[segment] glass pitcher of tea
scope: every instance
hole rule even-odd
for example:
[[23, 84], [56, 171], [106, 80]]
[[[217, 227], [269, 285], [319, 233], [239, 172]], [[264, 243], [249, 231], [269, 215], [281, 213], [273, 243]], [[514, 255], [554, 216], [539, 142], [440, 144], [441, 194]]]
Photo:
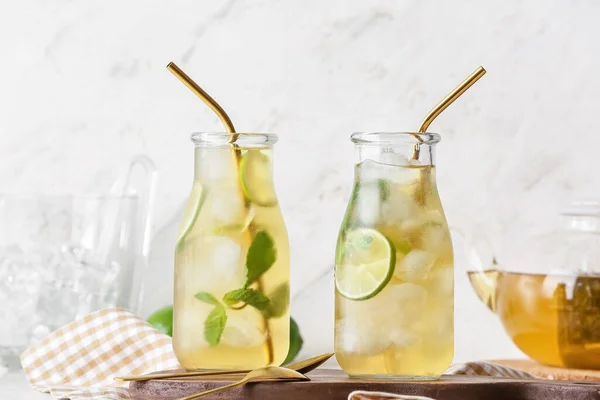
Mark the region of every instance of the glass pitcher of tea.
[[335, 267], [335, 354], [340, 365], [351, 377], [418, 379], [436, 379], [450, 366], [453, 356], [454, 335], [453, 324], [454, 311], [453, 250], [447, 223], [436, 186], [434, 152], [440, 136], [432, 133], [355, 133], [351, 138], [357, 149], [358, 161], [355, 167], [354, 186], [338, 238]]
[[506, 331], [519, 349], [538, 362], [553, 366], [588, 369], [600, 369], [600, 201], [576, 201], [560, 214], [557, 230], [510, 246], [510, 251], [494, 254], [489, 241], [483, 237], [481, 232], [463, 233], [469, 266], [472, 270], [468, 272], [470, 281], [479, 298], [494, 312], [499, 316]]
[[271, 365], [278, 366], [285, 360], [289, 345], [289, 278], [290, 274], [288, 237], [273, 185], [272, 172], [272, 149], [277, 140], [277, 135], [265, 134], [196, 133], [191, 136], [195, 147], [194, 182], [181, 224], [175, 251], [175, 278], [173, 347], [180, 364], [187, 369], [252, 369]]

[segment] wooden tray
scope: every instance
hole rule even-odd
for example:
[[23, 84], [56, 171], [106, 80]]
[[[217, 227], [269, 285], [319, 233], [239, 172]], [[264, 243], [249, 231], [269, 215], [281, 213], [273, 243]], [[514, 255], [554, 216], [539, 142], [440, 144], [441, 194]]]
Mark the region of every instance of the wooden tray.
[[500, 364], [512, 368], [528, 372], [545, 379], [558, 380], [587, 381], [592, 381], [600, 383], [600, 370], [592, 370], [570, 369], [546, 366], [538, 363], [532, 360], [516, 360], [490, 360], [490, 362]]
[[[439, 381], [419, 381], [367, 380], [351, 379], [340, 370], [319, 369], [308, 374], [313, 380], [306, 382], [268, 383], [248, 384], [242, 387], [205, 397], [202, 399], [238, 400], [247, 399], [266, 400], [346, 400], [351, 391], [360, 390], [379, 391], [410, 395], [418, 395], [431, 397], [437, 400], [468, 400], [472, 399], [499, 400], [511, 399], [518, 400], [593, 400], [600, 400], [600, 384], [588, 382], [531, 380], [521, 380], [465, 376], [445, 376]], [[184, 379], [160, 380], [141, 382], [131, 382], [129, 392], [133, 400], [163, 400], [174, 399], [227, 384], [232, 382], [221, 377], [210, 380]]]

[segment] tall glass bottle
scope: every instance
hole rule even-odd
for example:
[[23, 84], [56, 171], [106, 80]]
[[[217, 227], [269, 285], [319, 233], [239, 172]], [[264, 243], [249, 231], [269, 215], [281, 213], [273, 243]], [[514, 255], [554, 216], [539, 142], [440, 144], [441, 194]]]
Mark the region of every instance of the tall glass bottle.
[[179, 362], [187, 369], [250, 369], [271, 365], [280, 365], [287, 355], [289, 344], [289, 250], [288, 237], [273, 185], [272, 174], [272, 149], [278, 137], [271, 134], [196, 133], [191, 136], [195, 146], [195, 161], [194, 182], [180, 230], [175, 252], [175, 282], [173, 344]]
[[338, 238], [335, 273], [336, 286], [335, 329], [335, 352], [340, 366], [351, 376], [433, 379], [442, 374], [451, 363], [453, 356], [453, 255], [451, 238], [436, 186], [434, 156], [435, 144], [439, 142], [439, 135], [430, 133], [358, 133], [351, 136], [358, 152], [359, 160], [355, 167], [355, 181], [353, 191]]

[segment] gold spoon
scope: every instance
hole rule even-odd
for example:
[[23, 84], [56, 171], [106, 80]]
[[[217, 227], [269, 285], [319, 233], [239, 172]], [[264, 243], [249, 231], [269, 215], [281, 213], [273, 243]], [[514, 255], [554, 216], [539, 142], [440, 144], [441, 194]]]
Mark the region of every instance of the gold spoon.
[[[224, 375], [241, 374], [248, 373], [252, 370], [227, 370], [225, 371], [195, 371], [142, 375], [140, 376], [134, 376], [116, 377], [113, 379], [120, 381], [141, 381], [157, 379], [166, 379], [184, 377], [190, 377]], [[285, 368], [304, 374], [305, 374], [317, 368], [334, 355], [334, 353], [327, 353], [287, 365]]]
[[306, 381], [311, 379], [296, 371], [287, 368], [279, 367], [264, 367], [251, 371], [240, 380], [234, 383], [213, 389], [188, 396], [177, 399], [178, 400], [191, 400], [206, 396], [207, 395], [223, 391], [251, 382], [283, 381], [290, 381], [295, 380]]

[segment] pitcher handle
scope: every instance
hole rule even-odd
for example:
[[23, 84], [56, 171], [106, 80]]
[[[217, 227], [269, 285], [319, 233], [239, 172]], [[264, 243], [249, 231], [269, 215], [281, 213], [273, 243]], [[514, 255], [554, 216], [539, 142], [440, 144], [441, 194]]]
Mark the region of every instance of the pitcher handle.
[[[133, 283], [132, 292], [130, 302], [130, 308], [133, 312], [138, 313], [143, 295], [143, 278], [147, 268], [150, 247], [153, 211], [156, 192], [157, 176], [157, 168], [152, 159], [145, 155], [135, 155], [131, 161], [126, 176], [123, 189], [123, 195], [125, 196], [133, 190], [139, 195], [138, 225], [141, 233], [137, 235], [138, 251], [134, 268]], [[135, 180], [134, 177], [135, 170], [139, 168], [143, 173], [143, 179]]]
[[[459, 249], [462, 247], [462, 252], [466, 258], [467, 272], [471, 285], [479, 298], [491, 311], [496, 312], [495, 302], [497, 278], [498, 277], [496, 256], [490, 241], [482, 229], [476, 229], [474, 224], [470, 223], [469, 226], [458, 228], [455, 226], [450, 226], [450, 231], [452, 235], [454, 248]], [[462, 242], [462, 246], [458, 245], [456, 239]]]
[[478, 272], [482, 272], [496, 269], [497, 263], [495, 253], [489, 239], [481, 230], [477, 231], [472, 227], [457, 227], [450, 224], [449, 229], [453, 238], [459, 237], [462, 244], [462, 250], [468, 265], [468, 270], [474, 270]]

